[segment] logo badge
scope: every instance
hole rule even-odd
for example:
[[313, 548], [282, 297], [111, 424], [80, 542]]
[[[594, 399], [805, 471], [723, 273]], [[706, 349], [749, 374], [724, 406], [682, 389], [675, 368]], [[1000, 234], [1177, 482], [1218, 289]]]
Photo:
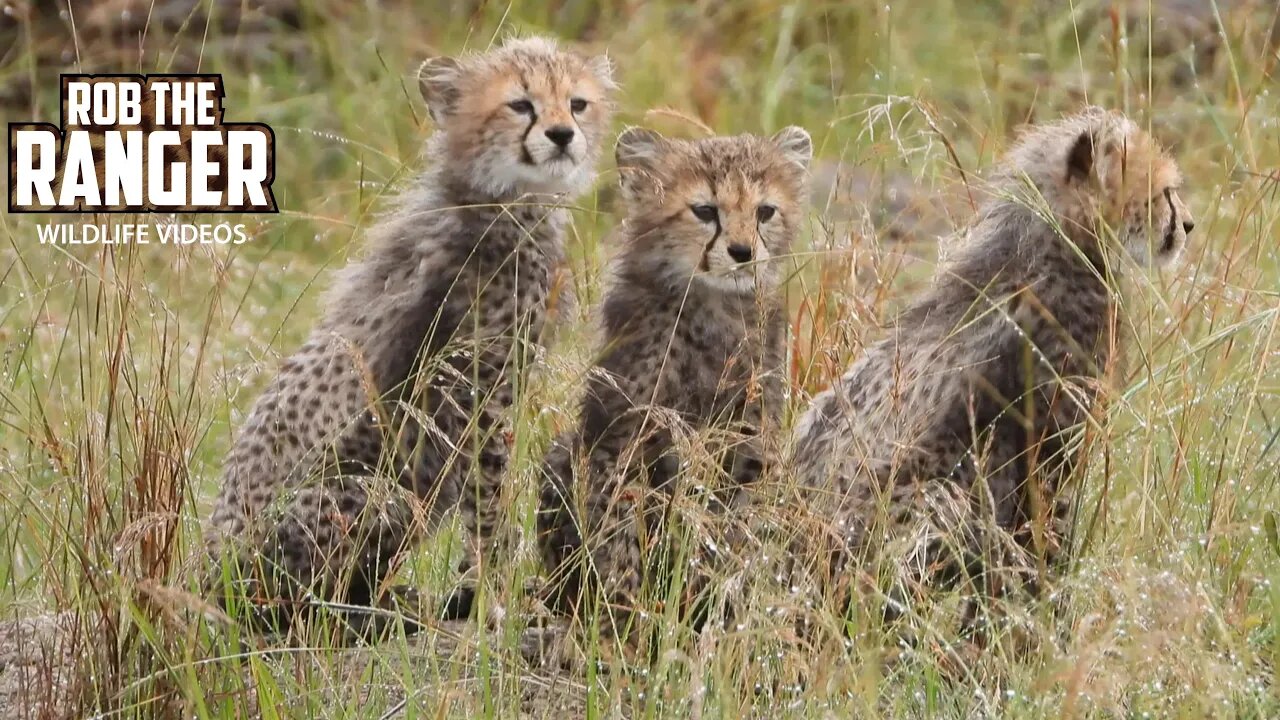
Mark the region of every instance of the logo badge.
[[8, 130], [10, 168], [8, 210], [13, 213], [274, 213], [278, 211], [271, 187], [274, 177], [274, 133], [267, 124], [223, 122], [223, 76], [215, 74], [194, 75], [61, 75], [61, 128], [47, 123], [10, 123]]

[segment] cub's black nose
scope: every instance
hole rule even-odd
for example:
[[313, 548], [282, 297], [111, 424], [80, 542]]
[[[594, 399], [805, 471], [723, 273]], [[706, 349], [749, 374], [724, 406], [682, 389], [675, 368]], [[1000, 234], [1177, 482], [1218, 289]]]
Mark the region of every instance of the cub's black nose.
[[558, 146], [564, 148], [573, 140], [575, 133], [573, 129], [566, 126], [560, 125], [551, 127], [545, 131], [545, 136]]
[[752, 251], [750, 247], [738, 244], [732, 244], [728, 246], [727, 251], [732, 259], [739, 263], [744, 263], [752, 260]]
[[1185, 220], [1182, 224], [1185, 234], [1189, 235], [1195, 227], [1195, 223], [1189, 220]]

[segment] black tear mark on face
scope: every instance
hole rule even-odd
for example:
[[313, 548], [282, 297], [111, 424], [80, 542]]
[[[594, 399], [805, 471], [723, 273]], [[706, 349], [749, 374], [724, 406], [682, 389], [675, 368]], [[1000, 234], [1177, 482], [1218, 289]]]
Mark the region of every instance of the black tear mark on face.
[[[718, 201], [718, 186], [715, 175], [707, 178], [712, 200], [709, 204], [716, 208], [715, 221], [715, 231], [711, 239], [704, 248], [699, 264], [699, 270], [705, 272], [710, 271], [709, 255], [722, 231], [721, 213]], [[701, 152], [703, 167], [715, 167], [708, 149], [704, 147]]]
[[699, 265], [699, 270], [705, 272], [710, 271], [709, 255], [720, 235], [722, 231], [722, 226], [718, 211], [714, 219], [715, 230], [713, 236], [710, 240], [704, 247]]
[[535, 165], [535, 162], [527, 147], [527, 140], [529, 135], [537, 123], [537, 115], [535, 111], [528, 114], [528, 123], [522, 135], [520, 142], [520, 163], [527, 165]]
[[1170, 252], [1174, 249], [1177, 218], [1177, 213], [1171, 197], [1171, 188], [1165, 188], [1164, 193], [1164, 197], [1169, 207], [1170, 215], [1168, 225], [1161, 245], [1160, 252], [1166, 254]]
[[528, 118], [528, 123], [521, 137], [520, 144], [520, 160], [521, 164], [532, 166], [536, 164], [527, 147], [527, 140], [529, 135], [538, 122], [537, 112], [532, 102], [527, 99], [530, 93], [527, 80], [521, 76], [521, 86], [525, 94], [525, 99], [516, 102], [521, 104], [521, 108], [516, 111]]

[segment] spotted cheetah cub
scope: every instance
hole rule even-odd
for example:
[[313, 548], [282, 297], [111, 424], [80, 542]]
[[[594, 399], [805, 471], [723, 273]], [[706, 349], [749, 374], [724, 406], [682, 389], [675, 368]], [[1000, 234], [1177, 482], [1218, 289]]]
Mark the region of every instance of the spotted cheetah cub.
[[370, 232], [370, 251], [341, 272], [327, 297], [323, 317], [304, 345], [288, 359], [251, 410], [227, 458], [223, 484], [211, 520], [211, 550], [232, 560], [221, 571], [248, 584], [243, 593], [295, 602], [308, 594], [363, 606], [377, 602], [396, 557], [448, 510], [457, 509], [472, 539], [464, 569], [474, 562], [494, 532], [508, 450], [505, 429], [513, 391], [543, 327], [554, 275], [561, 265], [568, 213], [563, 203], [588, 187], [610, 117], [611, 69], [606, 57], [584, 57], [558, 49], [550, 39], [514, 39], [487, 53], [429, 60], [420, 71], [421, 90], [437, 128], [425, 147], [431, 167], [400, 199], [397, 207]]
[[1124, 116], [1096, 109], [1027, 131], [1007, 155], [989, 196], [963, 243], [937, 273], [930, 289], [908, 307], [886, 339], [870, 347], [830, 389], [816, 398], [797, 426], [793, 465], [801, 484], [812, 489], [802, 505], [835, 542], [832, 565], [838, 596], [847, 596], [853, 576], [890, 578], [886, 615], [897, 615], [917, 590], [967, 581], [977, 593], [999, 594], [1002, 576], [1033, 592], [1062, 551], [1069, 518], [1068, 481], [1081, 455], [1082, 428], [1118, 351], [1120, 299], [1117, 284], [1134, 264], [1166, 263], [1178, 254], [1195, 223], [1179, 196], [1180, 170], [1152, 138]]
[[546, 458], [538, 524], [541, 551], [552, 580], [551, 602], [562, 612], [573, 612], [581, 601], [602, 597], [609, 607], [615, 631], [636, 606], [654, 556], [659, 527], [689, 472], [693, 437], [705, 438], [722, 481], [712, 503], [722, 511], [739, 503], [743, 489], [760, 475], [767, 459], [766, 440], [784, 405], [786, 320], [781, 293], [783, 262], [803, 222], [812, 141], [804, 130], [791, 126], [769, 139], [748, 135], [680, 142], [636, 127], [621, 134], [616, 149], [626, 219], [620, 231], [622, 245], [602, 308], [604, 342], [586, 388], [577, 429], [557, 440]]

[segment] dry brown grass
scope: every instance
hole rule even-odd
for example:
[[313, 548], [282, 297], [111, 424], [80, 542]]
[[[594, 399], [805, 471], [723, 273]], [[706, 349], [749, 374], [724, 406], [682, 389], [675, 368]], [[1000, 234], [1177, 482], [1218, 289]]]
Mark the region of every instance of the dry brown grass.
[[[1169, 31], [1165, 2], [961, 3], [605, 2], [332, 4], [303, 0], [282, 22], [264, 15], [230, 33], [198, 13], [168, 28], [151, 25], [139, 61], [137, 34], [118, 29], [73, 37], [57, 17], [0, 25], [2, 112], [11, 121], [51, 117], [58, 69], [201, 69], [227, 73], [229, 118], [270, 122], [278, 136], [278, 216], [243, 217], [255, 239], [242, 248], [51, 248], [37, 244], [33, 226], [46, 218], [4, 215], [0, 256], [0, 619], [15, 621], [0, 640], [0, 700], [27, 686], [30, 718], [87, 715], [234, 717], [258, 710], [266, 717], [550, 716], [1267, 717], [1279, 713], [1273, 670], [1280, 648], [1280, 546], [1273, 509], [1280, 503], [1280, 190], [1280, 98], [1275, 79], [1275, 2], [1199, 3], [1210, 17]], [[529, 492], [545, 442], [570, 420], [591, 341], [579, 322], [566, 329], [522, 399], [512, 483], [523, 492], [510, 510], [526, 539], [496, 584], [490, 622], [447, 627], [361, 651], [335, 647], [321, 635], [302, 647], [283, 650], [237, 632], [192, 593], [200, 529], [231, 434], [275, 365], [307, 332], [328, 274], [358, 249], [372, 213], [417, 164], [416, 152], [428, 129], [409, 75], [417, 60], [431, 52], [483, 46], [507, 29], [548, 31], [611, 51], [624, 77], [620, 125], [653, 122], [692, 135], [690, 123], [645, 115], [662, 106], [725, 133], [803, 124], [814, 134], [821, 163], [855, 189], [850, 198], [815, 202], [810, 239], [792, 282], [795, 408], [855, 356], [927, 275], [948, 241], [929, 237], [969, 218], [968, 193], [1021, 122], [1054, 116], [1084, 100], [1125, 110], [1171, 144], [1184, 169], [1198, 227], [1179, 270], [1141, 282], [1129, 311], [1138, 347], [1096, 433], [1082, 486], [1081, 561], [1061, 583], [1066, 612], [1029, 607], [1018, 616], [1038, 642], [1032, 654], [996, 647], [967, 657], [942, 633], [904, 652], [875, 620], [873, 597], [851, 628], [800, 593], [725, 576], [740, 613], [729, 625], [696, 635], [669, 610], [656, 613], [653, 648], [641, 661], [587, 636], [573, 670], [529, 666], [519, 649], [531, 608], [522, 587], [534, 572]], [[612, 172], [604, 170], [599, 192], [574, 214], [574, 280], [586, 304], [598, 297], [613, 205]], [[432, 593], [448, 587], [454, 538], [441, 536], [410, 558], [402, 578]], [[881, 212], [900, 200], [908, 207], [944, 207], [924, 234], [904, 242]], [[111, 21], [101, 2], [70, 3], [80, 22]], [[799, 616], [809, 617], [819, 632], [797, 633]]]

